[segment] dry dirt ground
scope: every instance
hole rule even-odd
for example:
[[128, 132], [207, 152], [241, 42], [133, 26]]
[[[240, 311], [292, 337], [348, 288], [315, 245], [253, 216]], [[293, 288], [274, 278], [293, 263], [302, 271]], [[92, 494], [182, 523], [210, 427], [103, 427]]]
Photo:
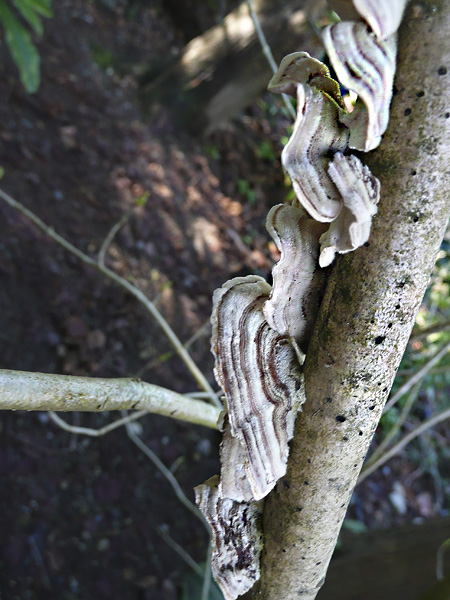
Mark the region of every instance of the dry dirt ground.
[[[55, 17], [46, 23], [44, 37], [39, 46], [42, 58], [42, 86], [33, 97], [24, 92], [4, 45], [0, 46], [0, 165], [6, 170], [1, 186], [90, 256], [95, 257], [109, 229], [141, 198], [147, 198], [117, 235], [107, 256], [107, 264], [141, 288], [156, 304], [184, 342], [199, 333], [190, 349], [212, 384], [212, 357], [210, 353], [208, 321], [212, 291], [233, 275], [268, 274], [276, 255], [263, 226], [268, 209], [287, 195], [278, 159], [287, 122], [263, 102], [256, 103], [238, 120], [204, 140], [191, 139], [165, 122], [143, 118], [138, 101], [136, 66], [146, 61], [162, 61], [177, 54], [186, 40], [161, 0], [144, 3], [108, 3], [65, 0], [54, 3]], [[2, 413], [0, 456], [0, 598], [4, 600], [66, 599], [176, 600], [190, 569], [156, 531], [165, 523], [171, 536], [201, 563], [205, 556], [206, 535], [201, 523], [193, 519], [152, 464], [119, 429], [98, 440], [60, 431], [44, 414]], [[115, 377], [135, 375], [181, 392], [193, 391], [196, 385], [156, 325], [133, 298], [61, 248], [10, 208], [0, 203], [0, 355], [2, 368], [80, 375]], [[218, 434], [151, 415], [142, 421], [142, 438], [175, 473], [187, 495], [193, 500], [193, 487], [218, 471]], [[353, 508], [353, 514], [388, 526], [392, 519], [387, 497], [389, 477], [369, 481]], [[67, 414], [68, 422], [99, 428], [117, 416], [110, 414]], [[207, 28], [217, 16], [212, 3], [198, 10], [196, 25]]]

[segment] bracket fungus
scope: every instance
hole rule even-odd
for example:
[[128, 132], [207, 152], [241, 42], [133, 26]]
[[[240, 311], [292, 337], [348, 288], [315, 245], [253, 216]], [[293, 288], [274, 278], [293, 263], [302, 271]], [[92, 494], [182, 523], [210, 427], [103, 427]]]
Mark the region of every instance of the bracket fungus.
[[263, 312], [270, 327], [279, 333], [291, 337], [305, 354], [319, 308], [325, 282], [325, 271], [318, 268], [319, 238], [326, 230], [326, 226], [312, 219], [299, 207], [281, 204], [273, 207], [268, 213], [266, 227], [281, 254], [280, 260], [272, 270], [273, 284], [269, 299], [264, 303]]
[[325, 28], [322, 35], [324, 44], [331, 62], [342, 85], [359, 95], [353, 112], [341, 115], [341, 119], [350, 129], [349, 147], [367, 152], [377, 147], [387, 127], [389, 119], [389, 112], [396, 61], [396, 34], [385, 40], [380, 40], [368, 28], [366, 24], [359, 22], [343, 21]]
[[195, 488], [196, 501], [200, 509], [211, 526], [212, 534], [212, 559], [211, 566], [214, 577], [221, 589], [226, 600], [234, 600], [249, 590], [260, 577], [260, 555], [263, 544], [261, 527], [260, 523], [262, 511], [259, 502], [240, 503], [223, 496], [219, 479], [215, 476]]
[[[214, 293], [212, 319], [212, 350], [216, 360], [215, 365], [216, 378], [226, 395], [231, 435], [239, 440], [244, 450], [246, 475], [254, 498], [258, 500], [266, 496], [286, 470], [288, 451], [288, 443], [292, 436], [295, 419], [303, 395], [300, 391], [301, 378], [297, 356], [288, 336], [279, 334], [269, 326], [264, 316], [262, 308], [269, 296], [271, 288], [264, 279], [256, 276], [231, 279]], [[231, 489], [224, 489], [224, 493], [230, 498]]]
[[343, 199], [344, 207], [337, 219], [332, 222], [328, 230], [320, 238], [321, 249], [319, 263], [322, 268], [331, 264], [334, 259], [336, 252], [345, 253], [354, 250], [364, 244], [369, 239], [372, 217], [377, 211], [377, 205], [380, 193], [380, 182], [356, 156], [345, 156], [337, 152], [329, 166], [329, 173], [339, 190]]
[[290, 441], [297, 413], [305, 398], [302, 365], [320, 305], [327, 274], [324, 268], [331, 264], [337, 254], [354, 250], [367, 241], [380, 194], [380, 183], [356, 156], [350, 155], [350, 147], [369, 151], [378, 145], [388, 123], [396, 54], [396, 33], [406, 1], [399, 0], [330, 0], [330, 4], [354, 21], [344, 21], [325, 28], [323, 38], [331, 61], [342, 84], [359, 95], [353, 113], [347, 112], [337, 81], [332, 80], [327, 66], [302, 51], [285, 56], [269, 84], [270, 91], [289, 94], [297, 98], [297, 114], [292, 135], [282, 154], [282, 164], [291, 178], [296, 197], [291, 205], [275, 205], [268, 214], [267, 228], [281, 254], [280, 260], [273, 269], [273, 288], [261, 277], [253, 276], [231, 279], [213, 294], [211, 349], [215, 357], [215, 377], [225, 394], [227, 412], [221, 449], [221, 478], [215, 477], [196, 488], [196, 501], [212, 528], [213, 536], [212, 571], [227, 600], [234, 600], [249, 590], [260, 576], [259, 561], [262, 544], [260, 522], [262, 500], [286, 472]]

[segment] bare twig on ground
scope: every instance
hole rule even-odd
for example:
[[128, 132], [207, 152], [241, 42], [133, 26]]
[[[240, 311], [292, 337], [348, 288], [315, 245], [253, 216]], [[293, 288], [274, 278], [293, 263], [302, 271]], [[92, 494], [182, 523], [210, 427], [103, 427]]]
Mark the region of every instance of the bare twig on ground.
[[145, 295], [142, 291], [125, 279], [107, 267], [94, 260], [65, 239], [44, 222], [34, 213], [2, 190], [0, 190], [0, 197], [11, 207], [18, 211], [37, 226], [42, 231], [52, 239], [58, 243], [85, 263], [91, 266], [132, 294], [140, 302], [156, 321], [201, 388], [210, 394], [210, 400], [217, 406], [221, 408], [220, 403], [214, 391], [204, 375], [196, 364], [179, 339], [171, 327], [158, 310], [154, 304]]

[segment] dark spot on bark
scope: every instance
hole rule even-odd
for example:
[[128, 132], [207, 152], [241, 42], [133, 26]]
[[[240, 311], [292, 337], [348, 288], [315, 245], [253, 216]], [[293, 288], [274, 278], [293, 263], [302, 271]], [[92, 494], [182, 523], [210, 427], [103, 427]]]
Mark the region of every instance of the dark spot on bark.
[[369, 242], [365, 242], [367, 243], [364, 243], [365, 248], [366, 247], [370, 247], [370, 243]]
[[355, 468], [359, 465], [356, 464], [354, 464], [354, 468]]
[[420, 98], [421, 96], [422, 98], [425, 94], [426, 93], [422, 90], [418, 92], [417, 91], [416, 96]]
[[305, 560], [305, 557], [302, 557], [301, 560]]
[[296, 508], [297, 512], [301, 512], [303, 510], [302, 507], [297, 506]]
[[318, 566], [322, 563], [320, 562], [318, 562], [317, 561], [316, 566]]
[[291, 486], [290, 485], [288, 481], [283, 481], [283, 486], [284, 484], [285, 488], [290, 489]]
[[361, 431], [359, 431], [359, 436], [362, 436], [363, 434], [363, 432]]
[[308, 481], [304, 481], [304, 485], [309, 485], [309, 482]]
[[412, 176], [414, 176], [418, 173], [417, 172], [416, 170], [412, 170], [411, 173]]
[[328, 403], [331, 403], [332, 402], [332, 398], [330, 397], [328, 397], [327, 400]]
[[344, 436], [343, 439], [344, 443], [346, 441], [348, 441], [348, 437]]
[[391, 323], [389, 323], [387, 327], [390, 329], [390, 327], [391, 329], [393, 325], [392, 321]]
[[445, 114], [445, 118], [448, 119], [450, 116], [450, 112], [446, 112]]
[[393, 95], [395, 96], [398, 92], [398, 90], [396, 86], [394, 84], [393, 89]]
[[400, 309], [401, 307], [400, 303], [399, 305], [398, 303], [395, 307], [396, 310]]
[[382, 391], [383, 393], [387, 392], [387, 389], [389, 388], [386, 387], [385, 388], [384, 387]]
[[377, 336], [374, 341], [376, 345], [378, 345], [382, 343], [385, 339], [385, 336]]
[[97, 410], [101, 410], [102, 406], [100, 403], [97, 407]]
[[373, 324], [375, 323], [375, 320], [373, 319], [371, 319], [370, 323]]
[[411, 115], [412, 112], [411, 108], [407, 108], [406, 110], [405, 108], [404, 115], [407, 116]]
[[307, 459], [308, 464], [311, 464], [311, 459]]
[[417, 216], [416, 216], [413, 218], [413, 222], [416, 223], [419, 221], [419, 217]]
[[282, 552], [285, 553], [286, 553], [286, 549], [282, 549]]
[[442, 76], [447, 74], [447, 68], [444, 66], [442, 66], [438, 68], [438, 75]]
[[342, 423], [346, 421], [346, 417], [342, 415], [337, 415], [336, 417], [336, 421], [340, 423]]
[[369, 407], [370, 412], [371, 411], [375, 409], [375, 405], [373, 405]]

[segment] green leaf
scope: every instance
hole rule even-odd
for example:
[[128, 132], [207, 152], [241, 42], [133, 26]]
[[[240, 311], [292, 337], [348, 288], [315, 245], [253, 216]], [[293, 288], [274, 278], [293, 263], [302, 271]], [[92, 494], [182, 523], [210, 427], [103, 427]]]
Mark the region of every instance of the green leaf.
[[5, 30], [5, 36], [7, 45], [15, 62], [19, 69], [21, 81], [28, 93], [33, 93], [37, 91], [40, 83], [40, 58], [37, 50], [31, 39], [30, 35], [11, 11], [4, 0], [0, 0], [0, 19], [3, 23]]
[[20, 2], [29, 6], [33, 10], [37, 13], [44, 17], [50, 18], [53, 17], [53, 13], [51, 9], [51, 0], [20, 0]]
[[33, 8], [29, 6], [26, 0], [13, 0], [13, 3], [22, 16], [28, 23], [32, 29], [36, 32], [37, 35], [41, 36], [43, 32], [43, 26], [40, 18], [37, 12]]

